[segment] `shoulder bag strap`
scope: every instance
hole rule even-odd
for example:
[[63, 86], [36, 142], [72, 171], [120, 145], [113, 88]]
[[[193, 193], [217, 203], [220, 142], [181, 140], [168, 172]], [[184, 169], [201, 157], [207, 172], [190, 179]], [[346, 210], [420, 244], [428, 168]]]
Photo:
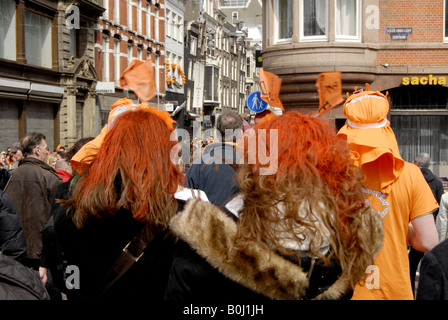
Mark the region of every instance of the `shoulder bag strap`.
[[123, 248], [123, 252], [115, 262], [104, 279], [98, 291], [100, 296], [104, 294], [121, 276], [125, 274], [134, 263], [138, 261], [143, 254], [144, 249], [147, 247], [148, 243], [152, 241], [154, 237], [154, 234], [148, 224], [146, 226]]

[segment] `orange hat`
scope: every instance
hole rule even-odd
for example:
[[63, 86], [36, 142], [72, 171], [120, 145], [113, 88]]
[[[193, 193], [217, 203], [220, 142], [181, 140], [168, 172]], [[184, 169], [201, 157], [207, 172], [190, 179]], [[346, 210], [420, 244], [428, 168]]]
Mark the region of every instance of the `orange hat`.
[[[382, 157], [381, 169], [378, 167], [379, 176], [381, 188], [381, 192], [386, 193], [390, 192], [390, 186], [398, 177], [404, 166], [404, 160], [401, 158], [396, 138], [387, 118], [389, 110], [389, 104], [386, 96], [378, 91], [376, 92], [367, 90], [348, 97], [342, 108], [347, 120], [346, 124], [342, 127], [338, 133], [338, 137], [346, 138], [348, 143], [351, 148], [354, 162], [360, 168], [367, 163], [379, 162], [378, 159], [383, 155], [390, 153], [391, 157]], [[385, 163], [383, 159], [388, 159], [389, 161]]]

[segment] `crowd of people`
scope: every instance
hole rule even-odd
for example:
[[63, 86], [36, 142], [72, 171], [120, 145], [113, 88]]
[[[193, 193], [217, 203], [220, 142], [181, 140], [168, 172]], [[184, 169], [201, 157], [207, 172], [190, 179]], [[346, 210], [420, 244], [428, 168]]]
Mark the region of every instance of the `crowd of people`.
[[[173, 158], [173, 151], [179, 150], [177, 142], [171, 139], [175, 124], [169, 113], [122, 98], [111, 106], [108, 122], [97, 137], [82, 139], [67, 150], [49, 152], [45, 135], [35, 132], [27, 134], [9, 150], [6, 181], [1, 186], [0, 239], [1, 263], [16, 264], [26, 268], [21, 277], [41, 287], [31, 298], [82, 300], [100, 299], [203, 300], [210, 301], [241, 300], [361, 299], [384, 300], [407, 299], [448, 299], [448, 288], [444, 286], [447, 269], [444, 256], [447, 217], [439, 184], [432, 189], [428, 155], [421, 155], [413, 165], [401, 158], [393, 131], [387, 120], [389, 105], [384, 94], [367, 90], [349, 97], [342, 107], [348, 123], [338, 132], [325, 120], [317, 116], [291, 112], [280, 115], [269, 114], [248, 129], [238, 113], [223, 112], [215, 123], [219, 138], [199, 146], [186, 172]], [[0, 295], [20, 290], [4, 283], [0, 269]], [[416, 290], [411, 283], [421, 259], [420, 281]], [[275, 170], [266, 174], [267, 160], [275, 161]]]

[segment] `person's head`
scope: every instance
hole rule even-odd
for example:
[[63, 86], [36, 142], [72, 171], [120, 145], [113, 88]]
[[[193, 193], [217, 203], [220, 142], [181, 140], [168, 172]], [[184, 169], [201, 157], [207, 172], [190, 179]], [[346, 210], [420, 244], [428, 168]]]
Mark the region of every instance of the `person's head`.
[[12, 145], [10, 150], [11, 156], [11, 158], [14, 162], [19, 161], [23, 159], [23, 156], [20, 144], [20, 142], [17, 142]]
[[[300, 259], [296, 250], [284, 247], [285, 235], [288, 243], [290, 238], [294, 248], [304, 241], [310, 241], [310, 254], [320, 258], [327, 262], [335, 256], [341, 263], [343, 270], [351, 270], [352, 286], [365, 274], [365, 267], [373, 262], [373, 255], [368, 249], [366, 242], [368, 235], [361, 222], [361, 216], [356, 214], [366, 207], [362, 191], [363, 183], [363, 176], [360, 169], [352, 165], [346, 142], [337, 138], [333, 128], [322, 119], [297, 113], [289, 112], [281, 116], [275, 116], [259, 121], [252, 132], [245, 140], [257, 137], [257, 141], [265, 141], [266, 146], [257, 145], [257, 150], [251, 149], [246, 141], [244, 145], [244, 162], [239, 169], [238, 178], [245, 203], [239, 214], [238, 237], [270, 244], [275, 250]], [[269, 175], [262, 174], [262, 169], [268, 165], [259, 159], [260, 150], [278, 158], [277, 171]], [[330, 256], [324, 257], [319, 248], [324, 242], [330, 243], [332, 248]], [[322, 224], [330, 231], [329, 235], [322, 231]]]
[[129, 111], [118, 117], [113, 126], [105, 136], [99, 150], [90, 166], [79, 179], [74, 189], [72, 198], [65, 204], [74, 212], [73, 218], [76, 225], [81, 228], [90, 218], [113, 214], [122, 208], [129, 209], [136, 220], [147, 222], [158, 228], [165, 229], [171, 216], [176, 212], [177, 204], [174, 195], [179, 185], [183, 183], [183, 176], [178, 166], [171, 161], [170, 154], [177, 141], [170, 141], [171, 131], [165, 122], [157, 112], [139, 109], [135, 111]]
[[62, 159], [57, 160], [57, 161], [54, 168], [56, 169], [54, 170], [64, 170], [71, 174], [73, 174], [73, 169], [69, 162], [65, 159], [62, 158]]
[[55, 152], [47, 155], [44, 162], [53, 168], [55, 168], [55, 166], [57, 162], [59, 159], [59, 155]]
[[46, 138], [44, 134], [35, 132], [33, 132], [24, 136], [21, 140], [21, 146], [22, 152], [24, 157], [32, 157], [44, 161], [50, 151], [46, 142]]
[[7, 154], [5, 153], [7, 152], [1, 152], [0, 155], [0, 163], [3, 164], [5, 162]]
[[82, 138], [77, 141], [74, 145], [65, 152], [64, 153], [64, 158], [66, 158], [70, 163], [70, 161], [75, 154], [86, 144], [91, 141], [94, 140], [94, 137], [85, 137], [87, 138]]
[[[234, 112], [230, 111], [224, 111], [218, 118], [216, 124], [216, 128], [219, 133], [221, 137], [221, 141], [232, 142], [236, 142], [236, 139], [241, 132], [242, 132], [242, 128], [243, 124], [242, 119], [240, 115]], [[232, 135], [226, 138], [226, 131]]]
[[414, 161], [414, 165], [415, 164], [421, 168], [429, 168], [430, 164], [431, 157], [430, 156], [428, 153], [421, 153], [417, 155]]
[[344, 114], [347, 118], [346, 124], [338, 131], [338, 137], [345, 139], [349, 146], [352, 152], [354, 164], [360, 168], [362, 168], [366, 175], [375, 176], [375, 178], [378, 190], [386, 194], [390, 192], [391, 186], [400, 175], [404, 167], [404, 161], [401, 157], [397, 141], [394, 133], [387, 118], [389, 111], [389, 103], [386, 95], [378, 91], [369, 91], [369, 86], [367, 86], [367, 91], [359, 92], [353, 94], [348, 97], [342, 108]]

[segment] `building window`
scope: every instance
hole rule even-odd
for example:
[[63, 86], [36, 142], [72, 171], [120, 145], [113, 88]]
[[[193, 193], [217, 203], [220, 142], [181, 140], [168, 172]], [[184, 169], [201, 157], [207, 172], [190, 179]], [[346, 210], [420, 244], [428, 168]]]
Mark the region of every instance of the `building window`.
[[360, 36], [360, 5], [359, 0], [336, 0], [336, 8], [335, 12], [336, 16], [336, 39], [353, 40], [359, 40]]
[[127, 0], [127, 18], [128, 26], [130, 30], [133, 30], [133, 26], [132, 25], [133, 21], [132, 16], [132, 4], [131, 0]]
[[155, 41], [159, 41], [159, 18], [160, 20], [159, 13], [160, 12], [159, 10], [156, 6], [155, 8], [155, 12], [154, 29], [154, 34]]
[[219, 102], [219, 68], [216, 66], [206, 66], [205, 73], [205, 80], [204, 82], [205, 86], [204, 95], [204, 99], [205, 101], [214, 102]]
[[146, 36], [150, 38], [151, 38], [151, 17], [150, 13], [151, 9], [151, 4], [149, 3], [147, 3], [146, 20]]
[[182, 16], [179, 15], [177, 19], [177, 28], [178, 36], [177, 38], [178, 42], [183, 43], [184, 25]]
[[302, 30], [304, 38], [321, 40], [319, 39], [327, 39], [328, 33], [328, 0], [303, 0], [302, 3], [302, 16], [303, 26]]
[[109, 75], [109, 70], [110, 64], [109, 66], [110, 61], [109, 56], [109, 35], [105, 33], [103, 33], [103, 50], [102, 48], [103, 56], [103, 64], [102, 81], [105, 82], [109, 82], [110, 74]]
[[16, 2], [11, 0], [0, 0], [0, 57], [6, 59], [12, 60], [16, 60], [16, 25], [15, 27], [16, 19], [15, 10], [16, 6]]
[[138, 46], [137, 49], [137, 59], [141, 61], [143, 60], [142, 50], [142, 46]]
[[137, 32], [140, 34], [142, 34], [142, 0], [137, 0]]
[[190, 54], [192, 55], [196, 55], [197, 51], [197, 38], [193, 36], [190, 36]]
[[50, 19], [27, 10], [25, 10], [25, 56], [28, 64], [36, 65], [48, 68], [52, 68], [52, 54], [51, 31], [51, 21]]
[[120, 0], [114, 0], [113, 17], [114, 22], [118, 24], [120, 22], [119, 19], [120, 12], [119, 7]]
[[114, 80], [117, 86], [119, 84], [120, 70], [120, 39], [116, 38], [114, 38]]
[[445, 8], [444, 13], [445, 11], [444, 18], [444, 41], [447, 42], [448, 42], [448, 0], [445, 0], [445, 4], [444, 5]]
[[292, 39], [293, 29], [293, 0], [280, 0], [275, 3], [277, 4], [274, 10], [275, 11], [274, 15], [276, 20], [275, 26], [277, 27], [276, 34], [277, 41], [288, 40]]
[[172, 33], [171, 16], [171, 11], [167, 9], [165, 13], [165, 20], [166, 24], [165, 24], [167, 29], [166, 31], [166, 35], [171, 38], [172, 37]]
[[109, 0], [103, 0], [103, 7], [105, 10], [102, 15], [103, 19], [105, 19], [109, 20]]
[[133, 47], [132, 43], [128, 43], [128, 64], [129, 66], [132, 61], [133, 59]]

